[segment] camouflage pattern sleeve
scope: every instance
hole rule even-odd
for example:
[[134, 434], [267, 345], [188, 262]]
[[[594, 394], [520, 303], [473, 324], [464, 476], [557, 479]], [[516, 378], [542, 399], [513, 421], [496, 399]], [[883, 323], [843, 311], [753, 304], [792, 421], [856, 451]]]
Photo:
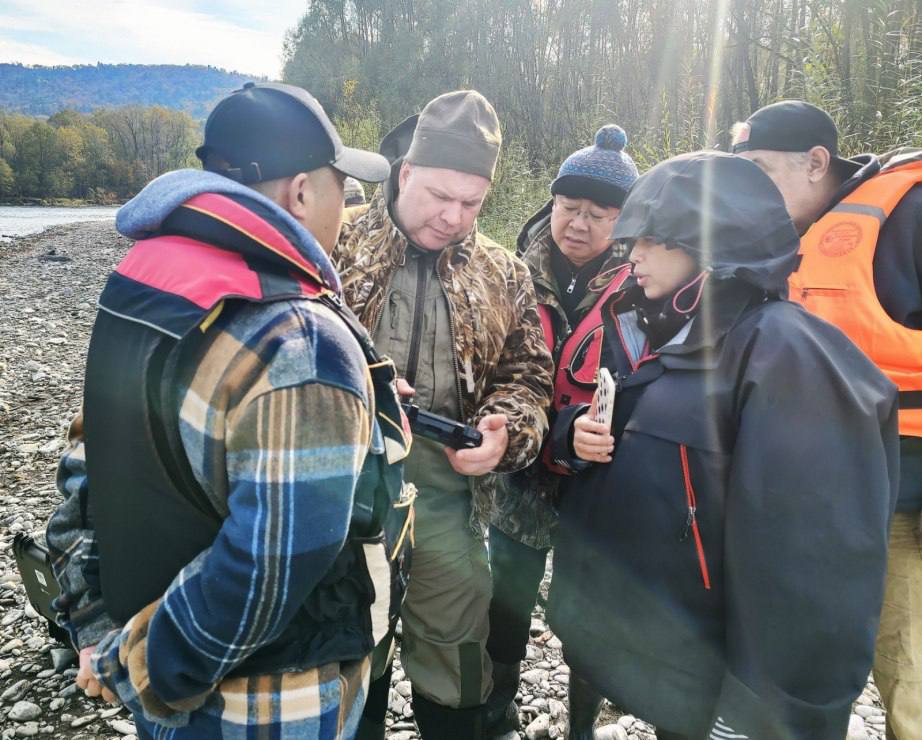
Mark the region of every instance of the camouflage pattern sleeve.
[[57, 475], [57, 485], [63, 499], [49, 520], [46, 533], [52, 568], [61, 590], [60, 596], [52, 604], [58, 613], [58, 623], [67, 630], [75, 646], [79, 649], [93, 645], [117, 626], [105, 609], [99, 581], [98, 559], [95, 530], [88, 511], [88, 491], [83, 435], [82, 411], [71, 423], [68, 435], [69, 443], [59, 464]]
[[494, 413], [506, 414], [508, 421], [509, 443], [505, 454], [496, 469], [499, 474], [522, 470], [537, 458], [547, 429], [547, 413], [552, 397], [553, 362], [545, 340], [538, 313], [533, 284], [527, 268], [520, 260], [513, 258], [507, 278], [507, 286], [512, 304], [512, 312], [501, 353], [480, 402], [477, 418]]

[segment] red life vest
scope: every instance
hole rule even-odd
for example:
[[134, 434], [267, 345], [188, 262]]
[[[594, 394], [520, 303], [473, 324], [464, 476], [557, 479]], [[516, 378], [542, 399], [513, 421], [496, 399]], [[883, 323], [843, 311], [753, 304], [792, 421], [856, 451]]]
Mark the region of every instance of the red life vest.
[[[552, 407], [555, 412], [567, 406], [591, 402], [596, 386], [603, 341], [603, 331], [601, 309], [611, 295], [620, 290], [631, 273], [631, 264], [626, 264], [615, 269], [612, 279], [591, 308], [569, 335], [564, 339], [557, 358]], [[547, 344], [552, 348], [556, 346], [551, 310], [546, 304], [539, 304], [538, 309]], [[550, 458], [549, 446], [545, 446], [543, 457], [546, 467], [554, 473], [568, 475], [573, 472], [556, 464]]]

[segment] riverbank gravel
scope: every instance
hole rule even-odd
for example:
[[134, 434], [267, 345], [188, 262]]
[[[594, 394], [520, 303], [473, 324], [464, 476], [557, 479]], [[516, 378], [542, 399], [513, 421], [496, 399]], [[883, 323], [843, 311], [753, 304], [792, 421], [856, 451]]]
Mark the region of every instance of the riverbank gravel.
[[[40, 533], [59, 498], [54, 483], [57, 460], [65, 444], [67, 426], [79, 407], [86, 353], [97, 297], [108, 274], [131, 244], [116, 234], [111, 222], [62, 225], [37, 235], [0, 243], [0, 414], [0, 740], [22, 737], [42, 737], [87, 740], [94, 738], [134, 738], [134, 726], [126, 710], [86, 698], [72, 683], [76, 672], [74, 655], [49, 636], [46, 625], [29, 604], [13, 560], [12, 541], [17, 532]], [[562, 659], [559, 640], [546, 628], [542, 607], [536, 607], [519, 696], [522, 731], [518, 736], [533, 739], [566, 737], [566, 697], [570, 671]], [[412, 718], [409, 683], [399, 662], [394, 671], [388, 722], [388, 740], [416, 740], [418, 736]], [[870, 683], [854, 707], [848, 740], [883, 740], [884, 715], [875, 689]], [[651, 725], [606, 705], [596, 731], [597, 740], [655, 740], [655, 730]]]

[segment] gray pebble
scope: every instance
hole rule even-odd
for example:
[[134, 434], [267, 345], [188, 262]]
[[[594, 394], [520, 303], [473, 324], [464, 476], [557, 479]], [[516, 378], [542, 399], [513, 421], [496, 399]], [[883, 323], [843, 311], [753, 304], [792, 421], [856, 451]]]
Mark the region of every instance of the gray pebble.
[[23, 612], [19, 610], [12, 610], [6, 614], [0, 622], [0, 627], [9, 627], [22, 618]]
[[532, 685], [536, 685], [547, 680], [549, 674], [547, 670], [536, 668], [522, 672], [521, 676], [521, 680], [527, 684]]
[[846, 740], [868, 740], [868, 736], [863, 719], [857, 714], [852, 714], [849, 719], [849, 722]]
[[549, 715], [541, 714], [532, 721], [528, 725], [525, 729], [525, 733], [527, 740], [539, 740], [549, 737], [550, 721]]
[[79, 717], [73, 720], [69, 725], [73, 728], [79, 728], [84, 726], [96, 720], [98, 716], [96, 712], [95, 712]]
[[131, 721], [121, 720], [112, 720], [109, 724], [115, 731], [122, 735], [132, 735], [136, 733], [136, 726]]
[[8, 715], [8, 718], [17, 722], [27, 722], [36, 719], [41, 716], [42, 712], [41, 708], [36, 704], [26, 701], [18, 701], [13, 706]]
[[0, 649], [0, 653], [5, 654], [12, 653], [19, 648], [23, 647], [23, 641], [18, 638], [14, 638], [5, 643]]
[[628, 731], [618, 723], [606, 725], [596, 729], [594, 735], [594, 740], [628, 740]]
[[9, 686], [0, 696], [0, 700], [6, 703], [16, 701], [26, 694], [32, 684], [29, 680], [22, 679]]

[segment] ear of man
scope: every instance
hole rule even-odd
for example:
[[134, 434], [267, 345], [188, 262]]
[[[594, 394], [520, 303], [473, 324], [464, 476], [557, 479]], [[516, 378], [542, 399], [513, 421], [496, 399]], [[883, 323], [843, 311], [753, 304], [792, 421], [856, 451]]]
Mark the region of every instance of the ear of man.
[[297, 220], [302, 221], [308, 220], [308, 218], [313, 211], [316, 194], [313, 181], [309, 173], [302, 172], [290, 178], [281, 194], [284, 202], [282, 204]]
[[316, 187], [310, 173], [300, 173], [290, 177], [279, 178], [274, 180], [255, 183], [250, 186], [276, 203], [300, 220], [308, 213], [314, 203]]
[[807, 175], [809, 180], [814, 183], [818, 183], [831, 174], [831, 164], [832, 158], [829, 150], [825, 147], [818, 145], [807, 151]]
[[311, 233], [326, 252], [330, 253], [335, 245], [341, 227], [343, 211], [343, 183], [345, 175], [331, 167], [327, 166], [288, 177], [256, 184], [253, 188], [275, 202]]
[[400, 190], [403, 190], [410, 175], [413, 166], [408, 161], [403, 161], [398, 175], [398, 185]]

